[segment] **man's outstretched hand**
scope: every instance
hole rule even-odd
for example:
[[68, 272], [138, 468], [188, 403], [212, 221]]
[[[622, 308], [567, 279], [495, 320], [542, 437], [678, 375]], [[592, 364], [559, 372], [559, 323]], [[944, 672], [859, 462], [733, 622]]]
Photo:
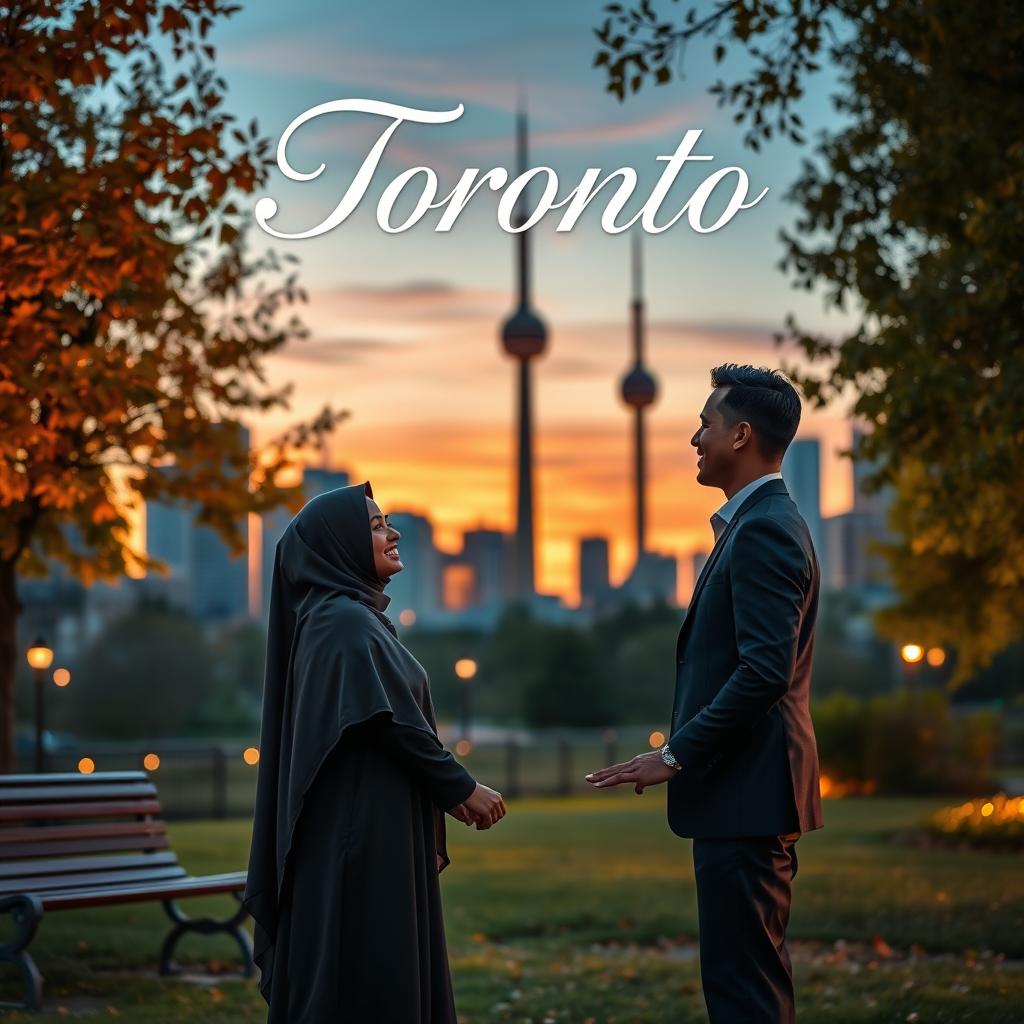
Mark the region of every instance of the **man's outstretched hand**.
[[637, 794], [641, 794], [645, 787], [665, 782], [675, 774], [676, 770], [665, 763], [658, 750], [637, 755], [629, 761], [605, 768], [587, 775], [585, 780], [596, 788], [605, 788], [625, 784], [632, 784]]

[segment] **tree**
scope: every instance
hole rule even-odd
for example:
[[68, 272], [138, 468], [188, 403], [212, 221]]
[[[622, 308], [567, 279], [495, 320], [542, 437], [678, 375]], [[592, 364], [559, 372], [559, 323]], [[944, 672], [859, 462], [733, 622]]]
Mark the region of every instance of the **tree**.
[[873, 486], [893, 485], [893, 519], [899, 540], [887, 552], [900, 600], [880, 617], [881, 627], [894, 637], [956, 648], [958, 682], [1019, 636], [1024, 618], [1024, 401], [1024, 351], [1020, 305], [1024, 287], [1024, 20], [1015, 0], [994, 0], [983, 9], [951, 0], [892, 3], [876, 0], [721, 0], [703, 15], [691, 8], [679, 23], [659, 20], [648, 0], [635, 5], [608, 5], [595, 63], [606, 68], [607, 88], [622, 99], [648, 81], [668, 83], [689, 39], [712, 38], [717, 62], [737, 43], [753, 61], [735, 83], [717, 82], [710, 89], [745, 127], [745, 140], [754, 150], [777, 134], [802, 144], [803, 126], [795, 107], [825, 56], [839, 75], [833, 100], [842, 128], [823, 132], [787, 197], [801, 208], [794, 232], [784, 231], [782, 267], [800, 288], [822, 288], [831, 305], [857, 313], [857, 326], [838, 340], [814, 336], [789, 317], [780, 341], [789, 340], [810, 357], [810, 371], [791, 370], [810, 401], [820, 406], [856, 394], [852, 413], [873, 427], [858, 455], [874, 467]]
[[61, 704], [65, 710], [58, 720], [63, 727], [85, 737], [111, 739], [151, 738], [185, 735], [199, 708], [218, 690], [212, 652], [200, 623], [182, 612], [142, 605], [104, 628], [84, 652]]
[[608, 674], [599, 652], [598, 644], [592, 635], [569, 627], [550, 627], [542, 641], [540, 671], [532, 675], [526, 684], [523, 695], [525, 722], [532, 726], [601, 726], [616, 723], [610, 692]]
[[[299, 501], [298, 489], [278, 486], [280, 474], [315, 433], [331, 429], [341, 417], [329, 409], [288, 431], [257, 462], [240, 440], [240, 415], [287, 405], [290, 388], [268, 388], [261, 357], [305, 332], [287, 306], [304, 298], [295, 276], [274, 253], [247, 259], [239, 201], [266, 180], [269, 145], [253, 123], [240, 130], [222, 106], [227, 85], [214, 69], [215, 51], [205, 40], [216, 21], [240, 9], [219, 0], [36, 0], [6, 4], [0, 21], [0, 653], [0, 771], [13, 767], [13, 688], [18, 612], [17, 573], [40, 574], [49, 558], [63, 562], [84, 581], [120, 577], [127, 569], [159, 567], [131, 544], [125, 503], [141, 499], [195, 502], [199, 521], [211, 525], [240, 551], [243, 514]], [[177, 466], [173, 474], [153, 470], [167, 462]], [[78, 534], [84, 551], [69, 543], [68, 534]]]

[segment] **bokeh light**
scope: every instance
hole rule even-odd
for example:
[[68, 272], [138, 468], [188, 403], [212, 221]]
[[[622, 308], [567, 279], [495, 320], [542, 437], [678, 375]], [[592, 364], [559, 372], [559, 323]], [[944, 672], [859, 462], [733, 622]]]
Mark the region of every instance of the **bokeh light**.
[[468, 680], [473, 678], [477, 671], [477, 663], [472, 658], [459, 658], [455, 664], [455, 672], [458, 677], [463, 680]]
[[160, 764], [160, 757], [155, 753], [151, 752], [146, 754], [143, 760], [144, 767], [149, 771], [154, 771], [158, 769]]
[[71, 682], [71, 674], [68, 669], [63, 667], [55, 670], [53, 674], [53, 682], [59, 687], [65, 687]]
[[470, 741], [465, 739], [462, 739], [457, 742], [455, 746], [455, 751], [458, 756], [463, 757], [469, 755], [472, 750], [472, 745]]
[[915, 664], [921, 661], [924, 656], [924, 650], [920, 644], [909, 643], [902, 646], [900, 653], [902, 660], [909, 664]]
[[51, 665], [54, 655], [54, 651], [38, 640], [27, 652], [27, 659], [30, 666], [34, 669], [47, 669]]
[[92, 758], [86, 757], [82, 757], [78, 763], [78, 769], [81, 774], [92, 774], [95, 770], [95, 763]]
[[416, 621], [416, 614], [414, 610], [410, 609], [405, 609], [400, 612], [399, 619], [400, 624], [404, 626], [412, 626]]
[[661, 731], [653, 731], [649, 737], [649, 743], [652, 748], [660, 748], [666, 743], [666, 737]]
[[938, 667], [944, 664], [946, 660], [946, 654], [943, 648], [939, 647], [929, 648], [926, 655], [927, 663], [933, 667]]
[[259, 751], [257, 747], [249, 746], [243, 752], [243, 759], [246, 764], [251, 765], [256, 765], [259, 760]]

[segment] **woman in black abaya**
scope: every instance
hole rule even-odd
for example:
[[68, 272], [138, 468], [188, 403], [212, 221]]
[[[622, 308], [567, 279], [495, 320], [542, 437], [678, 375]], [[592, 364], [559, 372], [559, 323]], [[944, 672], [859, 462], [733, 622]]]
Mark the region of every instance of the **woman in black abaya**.
[[275, 552], [254, 824], [244, 904], [254, 920], [254, 957], [261, 971], [260, 990], [269, 1005], [268, 1024], [456, 1024], [437, 875], [447, 864], [444, 812], [477, 829], [490, 827], [506, 813], [499, 793], [477, 784], [438, 741], [426, 672], [400, 642], [384, 612], [389, 600], [382, 592], [389, 577], [402, 568], [396, 542], [399, 537], [373, 501], [369, 483], [330, 491], [309, 501], [289, 525]]

